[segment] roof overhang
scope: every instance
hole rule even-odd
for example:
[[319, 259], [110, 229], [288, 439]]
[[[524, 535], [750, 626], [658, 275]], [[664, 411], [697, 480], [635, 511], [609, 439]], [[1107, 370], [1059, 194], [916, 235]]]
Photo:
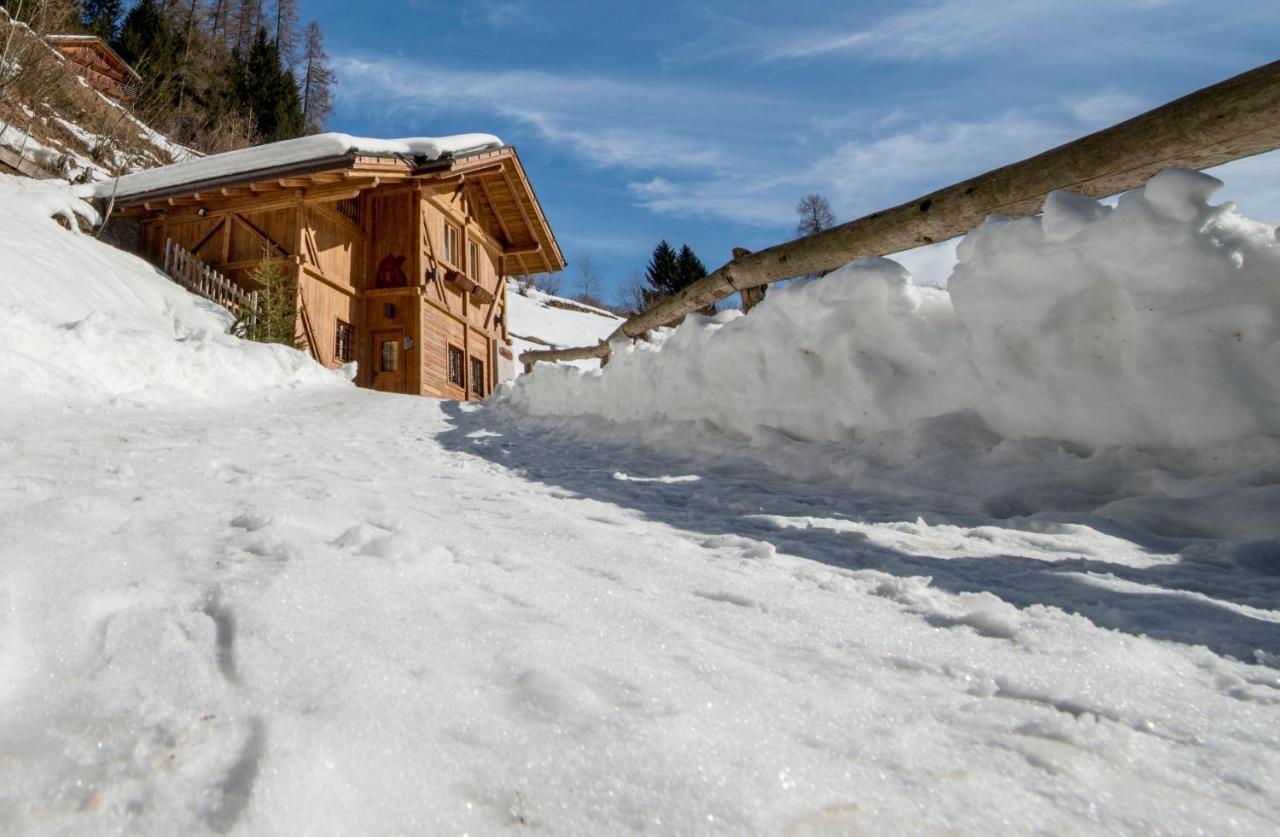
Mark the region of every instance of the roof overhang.
[[507, 272], [526, 274], [564, 270], [566, 262], [516, 151], [513, 147], [505, 146], [498, 149], [479, 151], [422, 164], [415, 168], [413, 176], [436, 179], [460, 179], [462, 188], [470, 190], [473, 203], [489, 213], [506, 240], [507, 255], [519, 269]]
[[468, 191], [473, 205], [486, 212], [496, 228], [508, 262], [505, 272], [511, 275], [561, 271], [567, 265], [514, 147], [507, 146], [447, 156], [433, 161], [396, 154], [374, 154], [356, 151], [326, 157], [215, 176], [112, 196], [108, 182], [100, 185], [99, 200], [114, 202], [114, 210], [126, 214], [138, 214], [181, 207], [231, 205], [249, 198], [269, 197], [271, 193], [303, 198], [353, 194], [390, 183], [427, 185], [447, 180]]
[[141, 82], [142, 76], [127, 62], [101, 37], [94, 35], [47, 35], [46, 41], [54, 45], [81, 45], [90, 47], [108, 58], [126, 72], [136, 81]]

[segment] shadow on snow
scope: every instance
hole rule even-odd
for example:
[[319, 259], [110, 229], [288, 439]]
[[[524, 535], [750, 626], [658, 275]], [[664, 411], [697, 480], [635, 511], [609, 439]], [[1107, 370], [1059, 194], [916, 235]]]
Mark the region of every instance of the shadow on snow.
[[[1045, 605], [1085, 617], [1099, 627], [1190, 645], [1204, 646], [1220, 655], [1256, 663], [1255, 650], [1280, 654], [1280, 621], [1254, 617], [1228, 605], [1233, 603], [1264, 611], [1280, 611], [1280, 576], [1274, 572], [1276, 544], [1258, 544], [1268, 555], [1252, 558], [1244, 568], [1226, 560], [1183, 560], [1142, 568], [1083, 557], [1049, 561], [1015, 555], [947, 558], [909, 554], [871, 541], [863, 532], [779, 526], [764, 517], [809, 517], [875, 524], [926, 520], [931, 526], [988, 527], [1044, 533], [1045, 523], [950, 513], [921, 507], [919, 497], [878, 496], [837, 484], [796, 481], [775, 474], [748, 458], [710, 457], [693, 449], [688, 457], [597, 434], [573, 435], [541, 428], [536, 421], [517, 421], [495, 409], [467, 409], [453, 402], [444, 406], [455, 426], [437, 438], [444, 448], [490, 460], [539, 483], [556, 486], [570, 493], [638, 512], [647, 519], [704, 536], [733, 535], [770, 543], [780, 552], [845, 569], [870, 569], [898, 576], [930, 576], [934, 587], [953, 593], [988, 592], [1015, 606]], [[1123, 527], [1087, 514], [1054, 514], [1054, 521], [1080, 523], [1129, 542], [1146, 551], [1174, 552], [1187, 543]], [[1118, 589], [1098, 585], [1099, 577], [1121, 580], [1141, 589]], [[697, 480], [662, 482], [651, 478], [693, 474]], [[619, 473], [642, 479], [619, 479]]]

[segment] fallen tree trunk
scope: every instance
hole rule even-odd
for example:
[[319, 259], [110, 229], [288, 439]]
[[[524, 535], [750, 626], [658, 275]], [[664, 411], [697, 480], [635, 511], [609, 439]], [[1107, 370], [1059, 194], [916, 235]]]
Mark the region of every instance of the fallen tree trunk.
[[735, 258], [705, 277], [631, 318], [599, 345], [570, 349], [528, 351], [519, 357], [526, 364], [607, 357], [611, 339], [634, 338], [735, 293], [793, 277], [833, 270], [854, 259], [891, 254], [968, 233], [992, 213], [1018, 218], [1039, 213], [1049, 192], [1065, 189], [1097, 199], [1138, 187], [1159, 171], [1176, 167], [1201, 170], [1280, 147], [1280, 62], [1272, 62], [1174, 101], [1126, 121], [1019, 162], [986, 173], [887, 210], [877, 212], [818, 233]]

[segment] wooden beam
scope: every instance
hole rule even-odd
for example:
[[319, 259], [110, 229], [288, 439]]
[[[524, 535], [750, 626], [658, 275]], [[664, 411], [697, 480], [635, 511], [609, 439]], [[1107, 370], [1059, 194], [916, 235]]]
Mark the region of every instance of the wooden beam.
[[340, 292], [349, 297], [355, 297], [357, 294], [355, 290], [330, 277], [314, 266], [305, 263], [300, 266], [303, 272], [330, 287]]
[[488, 211], [493, 218], [494, 224], [503, 237], [503, 241], [498, 244], [503, 245], [507, 244], [511, 240], [491, 195], [483, 179], [476, 179], [474, 182], [474, 189], [480, 192], [480, 196], [484, 201]]
[[264, 232], [247, 220], [237, 212], [232, 212], [227, 215], [234, 223], [239, 223], [262, 242], [275, 250], [283, 258], [292, 260], [298, 258], [272, 239]]
[[221, 230], [226, 221], [225, 217], [221, 217], [217, 222], [205, 236], [193, 247], [188, 250], [192, 255], [199, 257], [199, 250], [216, 234]]
[[[800, 239], [737, 258], [622, 324], [608, 339], [632, 338], [745, 289], [799, 276], [830, 271], [854, 259], [894, 253], [961, 235], [975, 228], [991, 213], [1021, 218], [1039, 213], [1049, 192], [1064, 189], [1098, 199], [1141, 186], [1155, 173], [1171, 167], [1203, 169], [1280, 148], [1280, 64], [1279, 60], [1195, 92], [1126, 121], [1019, 162], [996, 169], [902, 204]], [[606, 357], [610, 352], [607, 339], [596, 346], [552, 351], [531, 351], [520, 355], [524, 363]]]
[[367, 235], [365, 231], [340, 212], [336, 211], [325, 203], [311, 200], [304, 200], [305, 209], [311, 210], [342, 227], [348, 233], [362, 240], [367, 240]]

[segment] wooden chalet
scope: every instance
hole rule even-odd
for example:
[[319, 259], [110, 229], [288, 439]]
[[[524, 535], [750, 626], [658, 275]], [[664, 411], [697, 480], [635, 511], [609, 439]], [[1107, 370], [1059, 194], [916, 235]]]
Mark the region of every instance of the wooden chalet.
[[[175, 251], [193, 256], [246, 290], [254, 290], [253, 272], [265, 256], [299, 281], [299, 330], [311, 355], [330, 368], [357, 360], [357, 385], [380, 390], [458, 400], [482, 398], [515, 370], [507, 322], [506, 276], [563, 270], [565, 262], [514, 148], [502, 146], [493, 138], [481, 147], [431, 156], [396, 150], [357, 150], [361, 143], [343, 135], [320, 135], [215, 156], [128, 176], [98, 195], [114, 202], [113, 216], [136, 219], [145, 256], [158, 265]], [[379, 141], [365, 141], [361, 147], [379, 148]]]
[[51, 46], [58, 51], [88, 84], [108, 96], [126, 104], [135, 98], [142, 77], [126, 62], [100, 37], [93, 35], [50, 35], [45, 38]]

